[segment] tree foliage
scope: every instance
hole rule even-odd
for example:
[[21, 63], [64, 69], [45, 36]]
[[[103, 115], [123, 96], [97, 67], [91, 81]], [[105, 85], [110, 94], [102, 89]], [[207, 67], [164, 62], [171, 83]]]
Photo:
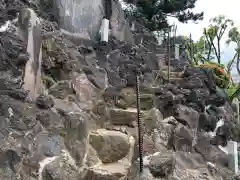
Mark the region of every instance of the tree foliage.
[[[240, 67], [239, 69], [240, 61], [240, 33], [238, 28], [234, 27], [234, 24], [232, 20], [227, 18], [222, 15], [220, 15], [210, 20], [210, 25], [206, 28], [204, 28], [203, 34], [198, 41], [194, 42], [189, 39], [191, 38], [186, 38], [185, 42], [186, 46], [186, 50], [189, 55], [191, 54], [193, 65], [199, 65], [204, 67], [211, 68], [214, 72], [216, 76], [217, 82], [219, 86], [225, 88], [231, 86], [232, 80], [231, 76], [230, 76], [233, 64], [237, 62], [237, 68], [240, 75]], [[222, 64], [222, 58], [221, 54], [223, 50], [221, 46], [223, 39], [227, 34], [228, 38], [226, 44], [235, 43], [235, 54], [227, 63], [226, 68]], [[214, 61], [217, 62], [218, 63], [214, 63]]]
[[213, 50], [218, 63], [221, 64], [221, 46], [220, 48], [222, 38], [228, 27], [232, 27], [234, 23], [233, 22], [232, 20], [228, 19], [224, 16], [222, 15], [220, 15], [210, 20], [210, 23], [212, 23], [208, 26], [209, 27], [204, 29], [204, 34], [206, 38], [208, 44]]
[[135, 0], [137, 1], [131, 0], [126, 0], [124, 1], [128, 4], [128, 8], [125, 10], [127, 15], [133, 16], [138, 21], [151, 31], [157, 31], [168, 27], [168, 24], [167, 17], [171, 16], [177, 18], [179, 21], [184, 23], [190, 20], [196, 21], [198, 20], [202, 20], [203, 18], [203, 12], [199, 13], [195, 13], [191, 12], [191, 9], [193, 9], [197, 0]]
[[198, 64], [215, 60], [220, 64], [222, 63], [221, 58], [222, 49], [221, 45], [222, 39], [225, 33], [227, 33], [228, 29], [231, 28], [229, 32], [228, 33], [228, 37], [229, 37], [226, 43], [229, 44], [234, 42], [237, 46], [235, 50], [236, 50], [236, 53], [233, 59], [229, 60], [227, 67], [227, 71], [230, 72], [232, 66], [237, 56], [240, 52], [240, 33], [239, 33], [237, 28], [232, 26], [234, 25], [233, 21], [229, 19], [222, 15], [218, 15], [220, 16], [215, 17], [210, 20], [210, 23], [207, 28], [204, 28], [203, 33], [203, 34], [198, 41], [194, 42], [188, 38], [187, 37], [185, 42], [186, 44], [186, 51], [192, 53], [192, 58], [196, 65]]
[[232, 66], [236, 61], [237, 59], [237, 70], [240, 75], [239, 60], [240, 62], [240, 32], [239, 32], [237, 27], [233, 27], [233, 28], [229, 30], [228, 35], [228, 40], [226, 42], [229, 46], [229, 44], [234, 43], [236, 45], [235, 50], [235, 54], [233, 58], [228, 63], [227, 68], [228, 72], [230, 72], [232, 68]]
[[189, 37], [185, 37], [185, 41], [186, 51], [189, 57], [191, 57], [193, 61], [192, 64], [197, 65], [200, 63], [208, 62], [214, 59], [213, 55], [213, 51], [211, 46], [207, 43], [205, 37], [203, 36], [201, 36], [199, 40], [195, 42], [190, 39]]

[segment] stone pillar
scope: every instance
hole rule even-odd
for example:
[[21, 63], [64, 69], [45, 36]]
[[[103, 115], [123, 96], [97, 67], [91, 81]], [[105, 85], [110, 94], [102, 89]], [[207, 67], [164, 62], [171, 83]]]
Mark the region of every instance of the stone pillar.
[[102, 21], [101, 30], [100, 35], [101, 33], [101, 41], [104, 42], [108, 42], [109, 30], [109, 20], [104, 18]]
[[179, 59], [179, 49], [180, 45], [179, 44], [175, 44], [175, 59]]
[[31, 9], [26, 8], [21, 10], [19, 17], [20, 31], [23, 37], [27, 42], [27, 50], [29, 54], [29, 59], [26, 64], [24, 78], [24, 83], [23, 87], [24, 89], [29, 91], [29, 96], [33, 102], [36, 99], [37, 95], [40, 91], [42, 85], [41, 76], [41, 72], [42, 50], [41, 48], [42, 44], [42, 39], [41, 32], [40, 21], [35, 12]]
[[239, 125], [240, 122], [240, 116], [239, 112], [240, 114], [239, 109], [239, 102], [238, 98], [234, 98], [232, 101], [232, 105], [234, 106], [234, 112], [236, 120]]
[[131, 31], [135, 31], [136, 30], [135, 26], [135, 22], [132, 22], [131, 27]]
[[238, 172], [238, 155], [237, 146], [237, 142], [233, 141], [228, 141], [227, 148], [228, 146], [228, 166], [236, 175]]

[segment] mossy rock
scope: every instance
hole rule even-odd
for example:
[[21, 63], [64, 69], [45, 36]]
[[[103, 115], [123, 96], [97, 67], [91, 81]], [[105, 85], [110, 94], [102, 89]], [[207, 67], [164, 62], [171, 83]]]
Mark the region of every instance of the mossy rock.
[[[143, 110], [147, 110], [151, 109], [154, 105], [154, 95], [150, 94], [140, 94], [140, 108]], [[123, 94], [120, 98], [118, 102], [118, 105], [120, 102], [122, 106], [126, 108], [128, 107], [132, 107], [136, 108], [137, 104], [136, 103], [136, 95], [134, 94]]]
[[46, 87], [49, 88], [55, 84], [57, 82], [50, 76], [43, 76], [45, 75], [41, 76], [41, 78]]
[[115, 102], [116, 107], [124, 109], [127, 109], [129, 107], [128, 104], [124, 99], [120, 98], [121, 99], [117, 100], [116, 104]]

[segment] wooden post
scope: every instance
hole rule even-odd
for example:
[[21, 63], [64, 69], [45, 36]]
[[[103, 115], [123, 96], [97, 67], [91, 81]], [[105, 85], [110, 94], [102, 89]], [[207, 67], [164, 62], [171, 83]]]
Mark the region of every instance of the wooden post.
[[227, 148], [228, 146], [228, 166], [236, 175], [238, 172], [238, 155], [237, 146], [237, 142], [233, 141], [228, 141]]

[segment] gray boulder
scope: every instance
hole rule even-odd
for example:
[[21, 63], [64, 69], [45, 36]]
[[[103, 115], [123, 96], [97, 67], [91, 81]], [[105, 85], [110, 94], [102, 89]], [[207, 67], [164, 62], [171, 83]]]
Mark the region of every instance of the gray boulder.
[[127, 135], [117, 131], [109, 131], [102, 129], [103, 130], [99, 129], [96, 132], [92, 132], [90, 135], [90, 143], [92, 146], [96, 151], [100, 159], [103, 163], [111, 163], [116, 162], [121, 159], [125, 157], [128, 153], [130, 149], [130, 145], [128, 140], [128, 136]]
[[166, 152], [162, 154], [157, 156], [153, 156], [150, 161], [149, 166], [150, 171], [154, 177], [167, 177], [172, 174], [175, 168], [176, 161], [172, 153], [166, 153]]

